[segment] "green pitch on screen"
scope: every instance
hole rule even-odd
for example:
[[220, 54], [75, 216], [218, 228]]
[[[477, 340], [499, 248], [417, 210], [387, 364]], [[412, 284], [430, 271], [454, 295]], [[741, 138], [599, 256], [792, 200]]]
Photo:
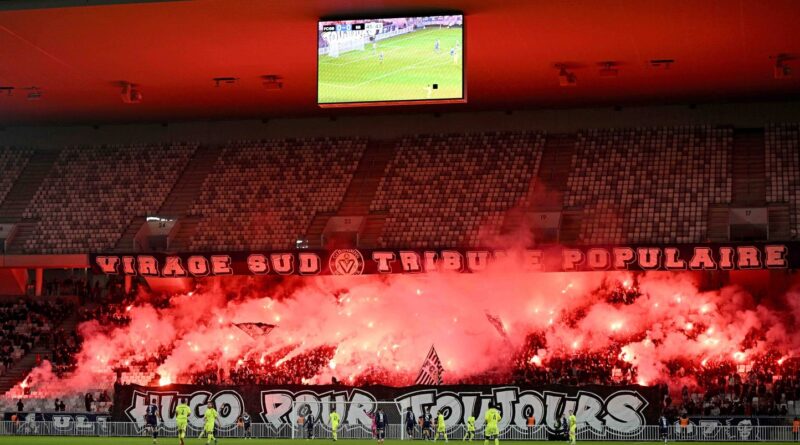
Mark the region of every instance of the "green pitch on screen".
[[[377, 41], [376, 49], [371, 42], [365, 43], [364, 50], [347, 51], [336, 58], [325, 55], [319, 55], [318, 103], [327, 103], [457, 99], [463, 98], [463, 37], [461, 28], [429, 28]], [[437, 38], [440, 42], [439, 52], [434, 49]], [[456, 48], [455, 58], [450, 54], [451, 48]], [[428, 87], [437, 83], [438, 89]], [[383, 52], [383, 63], [379, 60]]]

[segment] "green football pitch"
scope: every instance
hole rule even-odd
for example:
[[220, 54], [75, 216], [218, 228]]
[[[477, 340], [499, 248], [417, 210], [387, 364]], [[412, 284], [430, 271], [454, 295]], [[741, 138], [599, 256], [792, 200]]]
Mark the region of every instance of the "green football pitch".
[[[460, 99], [463, 95], [462, 81], [463, 53], [462, 29], [458, 28], [432, 28], [400, 35], [376, 42], [376, 48], [370, 43], [366, 43], [363, 50], [345, 52], [336, 58], [325, 55], [319, 56], [318, 103], [332, 103], [445, 99]], [[450, 55], [451, 48], [456, 48], [456, 59]], [[434, 51], [437, 38], [440, 42], [439, 51]], [[437, 89], [427, 87], [434, 84], [438, 85]], [[383, 53], [383, 62], [379, 59]]]
[[[121, 438], [78, 437], [0, 436], [0, 444], [39, 445], [148, 445], [153, 442], [149, 437]], [[300, 439], [255, 439], [251, 440], [237, 439], [224, 439], [219, 439], [219, 444], [238, 443], [252, 445], [298, 444], [303, 443], [334, 444], [331, 440], [319, 439], [311, 441]], [[627, 443], [634, 445], [643, 445], [647, 444], [660, 445], [660, 442], [645, 442], [579, 441], [579, 445], [623, 445]], [[744, 442], [670, 442], [670, 445], [723, 445]], [[373, 440], [338, 440], [335, 445], [365, 445], [375, 443]], [[544, 444], [549, 443], [563, 444], [565, 442], [543, 442], [501, 441], [501, 444], [516, 445]], [[158, 445], [179, 445], [178, 439], [173, 438], [162, 438], [158, 440]], [[418, 440], [414, 441], [386, 440], [385, 445], [396, 445], [423, 442]], [[185, 440], [187, 445], [205, 445], [205, 439], [189, 438]], [[795, 444], [799, 442], [768, 442], [776, 445], [787, 444]], [[471, 442], [476, 445], [483, 445], [482, 439]], [[464, 443], [459, 440], [452, 440], [453, 444]]]

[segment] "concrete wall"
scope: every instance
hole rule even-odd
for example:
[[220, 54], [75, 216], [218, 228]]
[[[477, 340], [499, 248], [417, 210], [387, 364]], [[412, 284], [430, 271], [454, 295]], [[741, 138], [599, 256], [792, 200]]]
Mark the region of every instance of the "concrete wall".
[[552, 133], [573, 132], [583, 128], [597, 128], [694, 125], [731, 125], [737, 127], [760, 127], [771, 122], [800, 122], [800, 102], [780, 102], [773, 103], [702, 104], [694, 106], [632, 107], [618, 109], [610, 108], [562, 109], [449, 113], [410, 113], [350, 115], [332, 118], [297, 118], [239, 121], [185, 122], [162, 124], [139, 124], [91, 126], [54, 126], [8, 127], [0, 129], [0, 145], [21, 145], [45, 148], [76, 144], [121, 144], [147, 142], [183, 141], [201, 141], [207, 143], [223, 143], [229, 140], [260, 138], [323, 136], [362, 136], [376, 138], [391, 138], [407, 134], [452, 132], [507, 130], [538, 130]]

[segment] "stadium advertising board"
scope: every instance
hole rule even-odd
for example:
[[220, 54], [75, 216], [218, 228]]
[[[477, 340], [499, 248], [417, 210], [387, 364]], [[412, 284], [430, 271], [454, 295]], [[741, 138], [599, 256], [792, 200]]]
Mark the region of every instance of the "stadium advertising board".
[[576, 410], [581, 428], [624, 435], [635, 433], [648, 424], [655, 424], [659, 415], [658, 388], [638, 386], [607, 386], [591, 385], [578, 387], [557, 385], [530, 387], [506, 386], [499, 387], [467, 385], [428, 387], [423, 386], [399, 387], [374, 386], [359, 388], [326, 385], [273, 387], [267, 386], [210, 386], [176, 385], [158, 388], [125, 385], [115, 387], [113, 421], [135, 422], [143, 426], [146, 405], [155, 402], [160, 408], [166, 427], [174, 427], [175, 415], [174, 410], [178, 400], [186, 401], [192, 410], [190, 425], [202, 427], [202, 415], [208, 402], [213, 402], [220, 415], [221, 429], [233, 429], [242, 412], [247, 412], [258, 422], [262, 422], [277, 430], [283, 426], [297, 424], [300, 417], [311, 414], [325, 427], [329, 427], [329, 414], [333, 408], [339, 413], [342, 427], [371, 429], [372, 420], [368, 415], [380, 407], [384, 409], [390, 423], [401, 423], [405, 412], [410, 407], [416, 419], [429, 407], [432, 414], [442, 409], [448, 428], [464, 424], [469, 416], [476, 416], [476, 428], [481, 428], [490, 403], [499, 405], [502, 414], [501, 429], [514, 428], [525, 430], [533, 426], [545, 425], [549, 430], [570, 410]]
[[463, 16], [459, 14], [447, 14], [410, 17], [378, 18], [347, 20], [327, 20], [318, 22], [318, 104], [322, 107], [431, 102], [460, 102], [464, 100], [463, 59]]
[[4, 421], [11, 421], [15, 414], [22, 424], [31, 424], [38, 421], [52, 422], [54, 430], [72, 431], [74, 430], [91, 432], [104, 429], [104, 425], [111, 421], [111, 416], [106, 414], [88, 413], [44, 412], [24, 412], [20, 413], [6, 412], [3, 418]]
[[[122, 417], [121, 423], [113, 423], [111, 415], [87, 413], [4, 413], [4, 421], [11, 422], [15, 415], [19, 419], [15, 425], [15, 433], [19, 435], [94, 435], [103, 436], [120, 434], [129, 435], [132, 431], [143, 431], [143, 423], [140, 419], [131, 420], [130, 416], [137, 416], [139, 410], [134, 410]], [[762, 427], [769, 426], [786, 427], [786, 417], [765, 417], [729, 416], [722, 417], [705, 416], [691, 417], [685, 428], [677, 420], [671, 425], [672, 437], [679, 440], [764, 440]], [[325, 402], [325, 396], [288, 391], [280, 393], [298, 407], [289, 411], [285, 418], [270, 417], [271, 422], [266, 420], [264, 415], [256, 416], [255, 421], [266, 425], [266, 431], [275, 433], [281, 430], [288, 436], [286, 429], [294, 422], [295, 426], [300, 416], [314, 413], [310, 405]], [[505, 427], [523, 433], [531, 433], [532, 428], [540, 428], [541, 424], [534, 422], [533, 426], [518, 425], [516, 417], [520, 415], [515, 410], [514, 421]], [[159, 428], [168, 432], [175, 432], [175, 416], [165, 415]], [[374, 404], [383, 407], [386, 412], [394, 417], [399, 415], [395, 402], [374, 401]], [[172, 401], [173, 395], [158, 391], [152, 391], [158, 401]], [[629, 437], [630, 432], [617, 433], [617, 429], [606, 432], [605, 438]], [[354, 425], [346, 424], [341, 428], [357, 428], [366, 436], [369, 432], [364, 424], [358, 422]], [[452, 421], [448, 422], [449, 430], [463, 428], [463, 422], [459, 424], [458, 419], [451, 415]], [[201, 427], [200, 416], [189, 426], [198, 431]], [[322, 430], [331, 428], [321, 415], [319, 419]], [[589, 422], [584, 422], [579, 414], [578, 422], [582, 427], [585, 423], [588, 428], [597, 429]], [[202, 397], [192, 393], [180, 395], [189, 399], [196, 398], [202, 401]], [[548, 436], [556, 433], [551, 426], [545, 430]], [[236, 430], [228, 424], [224, 427], [235, 434]], [[309, 403], [302, 405], [302, 399], [310, 397]], [[121, 428], [120, 425], [132, 425], [133, 429]], [[396, 418], [389, 417], [390, 422], [399, 423]], [[288, 411], [281, 405], [278, 412]], [[200, 412], [200, 405], [196, 404], [196, 412]], [[524, 417], [528, 414], [523, 410], [520, 416]], [[593, 431], [596, 437], [604, 437]], [[317, 414], [324, 414], [321, 408]], [[613, 423], [610, 428], [619, 426]], [[588, 420], [594, 422], [596, 417]], [[237, 407], [229, 406], [232, 410]]]
[[498, 264], [504, 267], [513, 264], [532, 272], [622, 270], [645, 271], [787, 269], [800, 267], [800, 245], [796, 243], [725, 245], [718, 244], [651, 246], [555, 246], [516, 250], [464, 249], [426, 250], [400, 249], [385, 250], [339, 249], [328, 251], [301, 250], [269, 253], [250, 252], [161, 254], [133, 254], [91, 255], [90, 262], [96, 273], [167, 277], [196, 277], [234, 275], [353, 275], [445, 272], [476, 273]]

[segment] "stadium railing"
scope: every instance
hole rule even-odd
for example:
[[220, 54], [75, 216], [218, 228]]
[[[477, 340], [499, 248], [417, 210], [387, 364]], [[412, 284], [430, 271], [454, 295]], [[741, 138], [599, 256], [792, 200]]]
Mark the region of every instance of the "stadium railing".
[[[5, 421], [0, 423], [0, 436], [73, 436], [128, 437], [145, 436], [149, 434], [140, 424], [129, 422], [89, 422], [73, 421], [67, 422], [53, 421], [17, 422]], [[768, 426], [701, 424], [685, 430], [673, 425], [668, 430], [668, 441], [739, 441], [743, 442], [768, 441], [798, 441], [800, 434], [792, 432], [792, 426]], [[587, 428], [580, 430], [577, 437], [579, 441], [661, 441], [660, 427], [648, 425], [636, 429], [628, 433], [620, 433], [601, 426], [598, 430]], [[252, 436], [258, 438], [305, 439], [306, 435], [303, 425], [254, 423], [251, 429]], [[528, 428], [509, 427], [502, 432], [500, 440], [564, 440], [564, 438], [550, 433], [542, 425]], [[345, 424], [338, 427], [338, 439], [373, 439], [372, 430], [361, 425], [355, 426]], [[221, 438], [244, 438], [244, 430], [240, 425], [217, 429], [215, 436]], [[398, 424], [389, 424], [386, 433], [386, 439], [405, 439], [405, 428]], [[448, 439], [461, 440], [465, 432], [463, 424], [447, 428]], [[315, 425], [315, 438], [324, 439], [331, 438], [330, 428], [323, 425]], [[176, 437], [175, 427], [168, 424], [159, 426], [159, 437]], [[188, 437], [198, 437], [201, 428], [193, 424], [188, 431]], [[475, 440], [483, 440], [483, 428], [477, 428]], [[415, 427], [414, 438], [421, 439], [420, 428]]]

